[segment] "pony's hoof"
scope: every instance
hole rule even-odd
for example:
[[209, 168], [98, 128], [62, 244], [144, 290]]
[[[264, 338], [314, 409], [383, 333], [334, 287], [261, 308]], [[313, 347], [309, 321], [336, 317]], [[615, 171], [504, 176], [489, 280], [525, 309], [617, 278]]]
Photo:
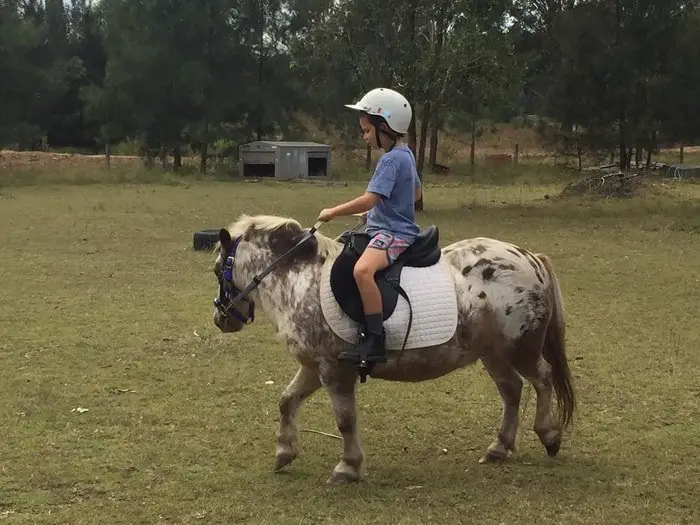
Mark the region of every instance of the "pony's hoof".
[[489, 452], [484, 455], [479, 461], [480, 464], [497, 463], [503, 462], [508, 458], [498, 454]]
[[545, 446], [547, 452], [550, 457], [555, 457], [559, 451], [561, 446], [561, 441], [557, 441], [555, 442]]
[[285, 452], [281, 452], [276, 455], [274, 465], [274, 472], [279, 472], [285, 467], [290, 464], [296, 459], [297, 455], [295, 452], [287, 451]]
[[359, 482], [359, 475], [347, 472], [342, 472], [334, 471], [331, 475], [329, 479], [327, 480], [327, 484], [334, 485], [346, 484]]
[[515, 448], [504, 445], [500, 440], [496, 440], [488, 447], [486, 452], [484, 456], [478, 462], [482, 464], [489, 463], [495, 463], [502, 462], [508, 459], [510, 455], [510, 449]]

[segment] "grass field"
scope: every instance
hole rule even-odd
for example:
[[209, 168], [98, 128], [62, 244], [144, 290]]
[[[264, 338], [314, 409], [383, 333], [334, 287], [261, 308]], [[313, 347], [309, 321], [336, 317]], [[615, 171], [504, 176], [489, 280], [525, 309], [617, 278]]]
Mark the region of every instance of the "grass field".
[[[217, 291], [209, 254], [191, 250], [192, 232], [227, 224], [241, 212], [289, 215], [310, 226], [321, 208], [358, 194], [365, 186], [351, 181], [346, 188], [301, 184], [158, 180], [143, 184], [66, 184], [67, 179], [34, 179], [32, 185], [0, 187], [0, 367], [0, 522], [45, 524], [271, 523], [686, 524], [699, 522], [700, 466], [700, 326], [700, 185], [655, 185], [637, 197], [618, 200], [542, 199], [563, 187], [554, 181], [499, 185], [439, 178], [428, 179], [420, 224], [438, 224], [443, 244], [474, 235], [495, 236], [550, 255], [561, 280], [568, 313], [568, 350], [579, 401], [575, 424], [556, 459], [548, 458], [532, 430], [534, 394], [527, 386], [517, 453], [504, 465], [481, 465], [476, 462], [497, 431], [502, 406], [494, 385], [479, 365], [434, 381], [411, 385], [370, 380], [359, 388], [361, 439], [368, 459], [366, 483], [331, 488], [324, 483], [342, 453], [339, 440], [302, 431], [300, 456], [285, 475], [272, 474], [279, 394], [297, 370], [294, 362], [277, 343], [265, 318], [235, 336], [220, 334], [211, 321], [211, 300]], [[327, 395], [320, 391], [302, 407], [300, 427], [337, 434]], [[341, 218], [323, 229], [333, 235], [354, 224]]]

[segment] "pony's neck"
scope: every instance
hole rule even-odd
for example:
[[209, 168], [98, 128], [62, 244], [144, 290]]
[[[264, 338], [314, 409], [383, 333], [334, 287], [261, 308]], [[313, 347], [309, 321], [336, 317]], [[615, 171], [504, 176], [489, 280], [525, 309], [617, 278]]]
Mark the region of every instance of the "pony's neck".
[[272, 273], [257, 290], [257, 300], [263, 312], [273, 325], [278, 337], [288, 344], [299, 346], [307, 345], [304, 334], [299, 334], [297, 318], [309, 318], [309, 314], [317, 309], [320, 316], [320, 281], [323, 264], [319, 259], [311, 263], [295, 266], [287, 270], [278, 270]]

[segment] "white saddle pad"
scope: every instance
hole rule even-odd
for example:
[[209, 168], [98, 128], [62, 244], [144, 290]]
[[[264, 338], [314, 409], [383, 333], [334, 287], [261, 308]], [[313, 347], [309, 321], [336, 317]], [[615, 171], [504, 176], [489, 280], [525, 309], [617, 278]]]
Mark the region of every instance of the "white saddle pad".
[[[428, 347], [443, 344], [452, 338], [456, 330], [458, 320], [457, 297], [454, 283], [448, 270], [441, 259], [436, 265], [422, 268], [404, 267], [401, 274], [401, 285], [410, 299], [413, 315], [410, 333], [406, 343], [406, 349]], [[322, 311], [326, 321], [332, 330], [338, 337], [351, 344], [356, 343], [360, 325], [348, 317], [342, 310], [336, 300], [330, 285], [330, 276], [333, 260], [328, 260], [322, 270], [320, 289], [320, 298]], [[386, 348], [392, 350], [401, 349], [408, 328], [409, 314], [409, 306], [406, 300], [399, 295], [395, 310], [384, 322], [386, 334]]]

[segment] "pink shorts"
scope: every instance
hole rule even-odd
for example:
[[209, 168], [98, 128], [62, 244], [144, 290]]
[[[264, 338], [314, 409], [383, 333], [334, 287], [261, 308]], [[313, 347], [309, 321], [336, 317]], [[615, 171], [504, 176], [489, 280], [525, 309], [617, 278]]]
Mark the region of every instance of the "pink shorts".
[[406, 241], [395, 237], [391, 234], [386, 232], [379, 232], [372, 237], [367, 247], [386, 251], [389, 264], [393, 264], [396, 260], [411, 244]]

